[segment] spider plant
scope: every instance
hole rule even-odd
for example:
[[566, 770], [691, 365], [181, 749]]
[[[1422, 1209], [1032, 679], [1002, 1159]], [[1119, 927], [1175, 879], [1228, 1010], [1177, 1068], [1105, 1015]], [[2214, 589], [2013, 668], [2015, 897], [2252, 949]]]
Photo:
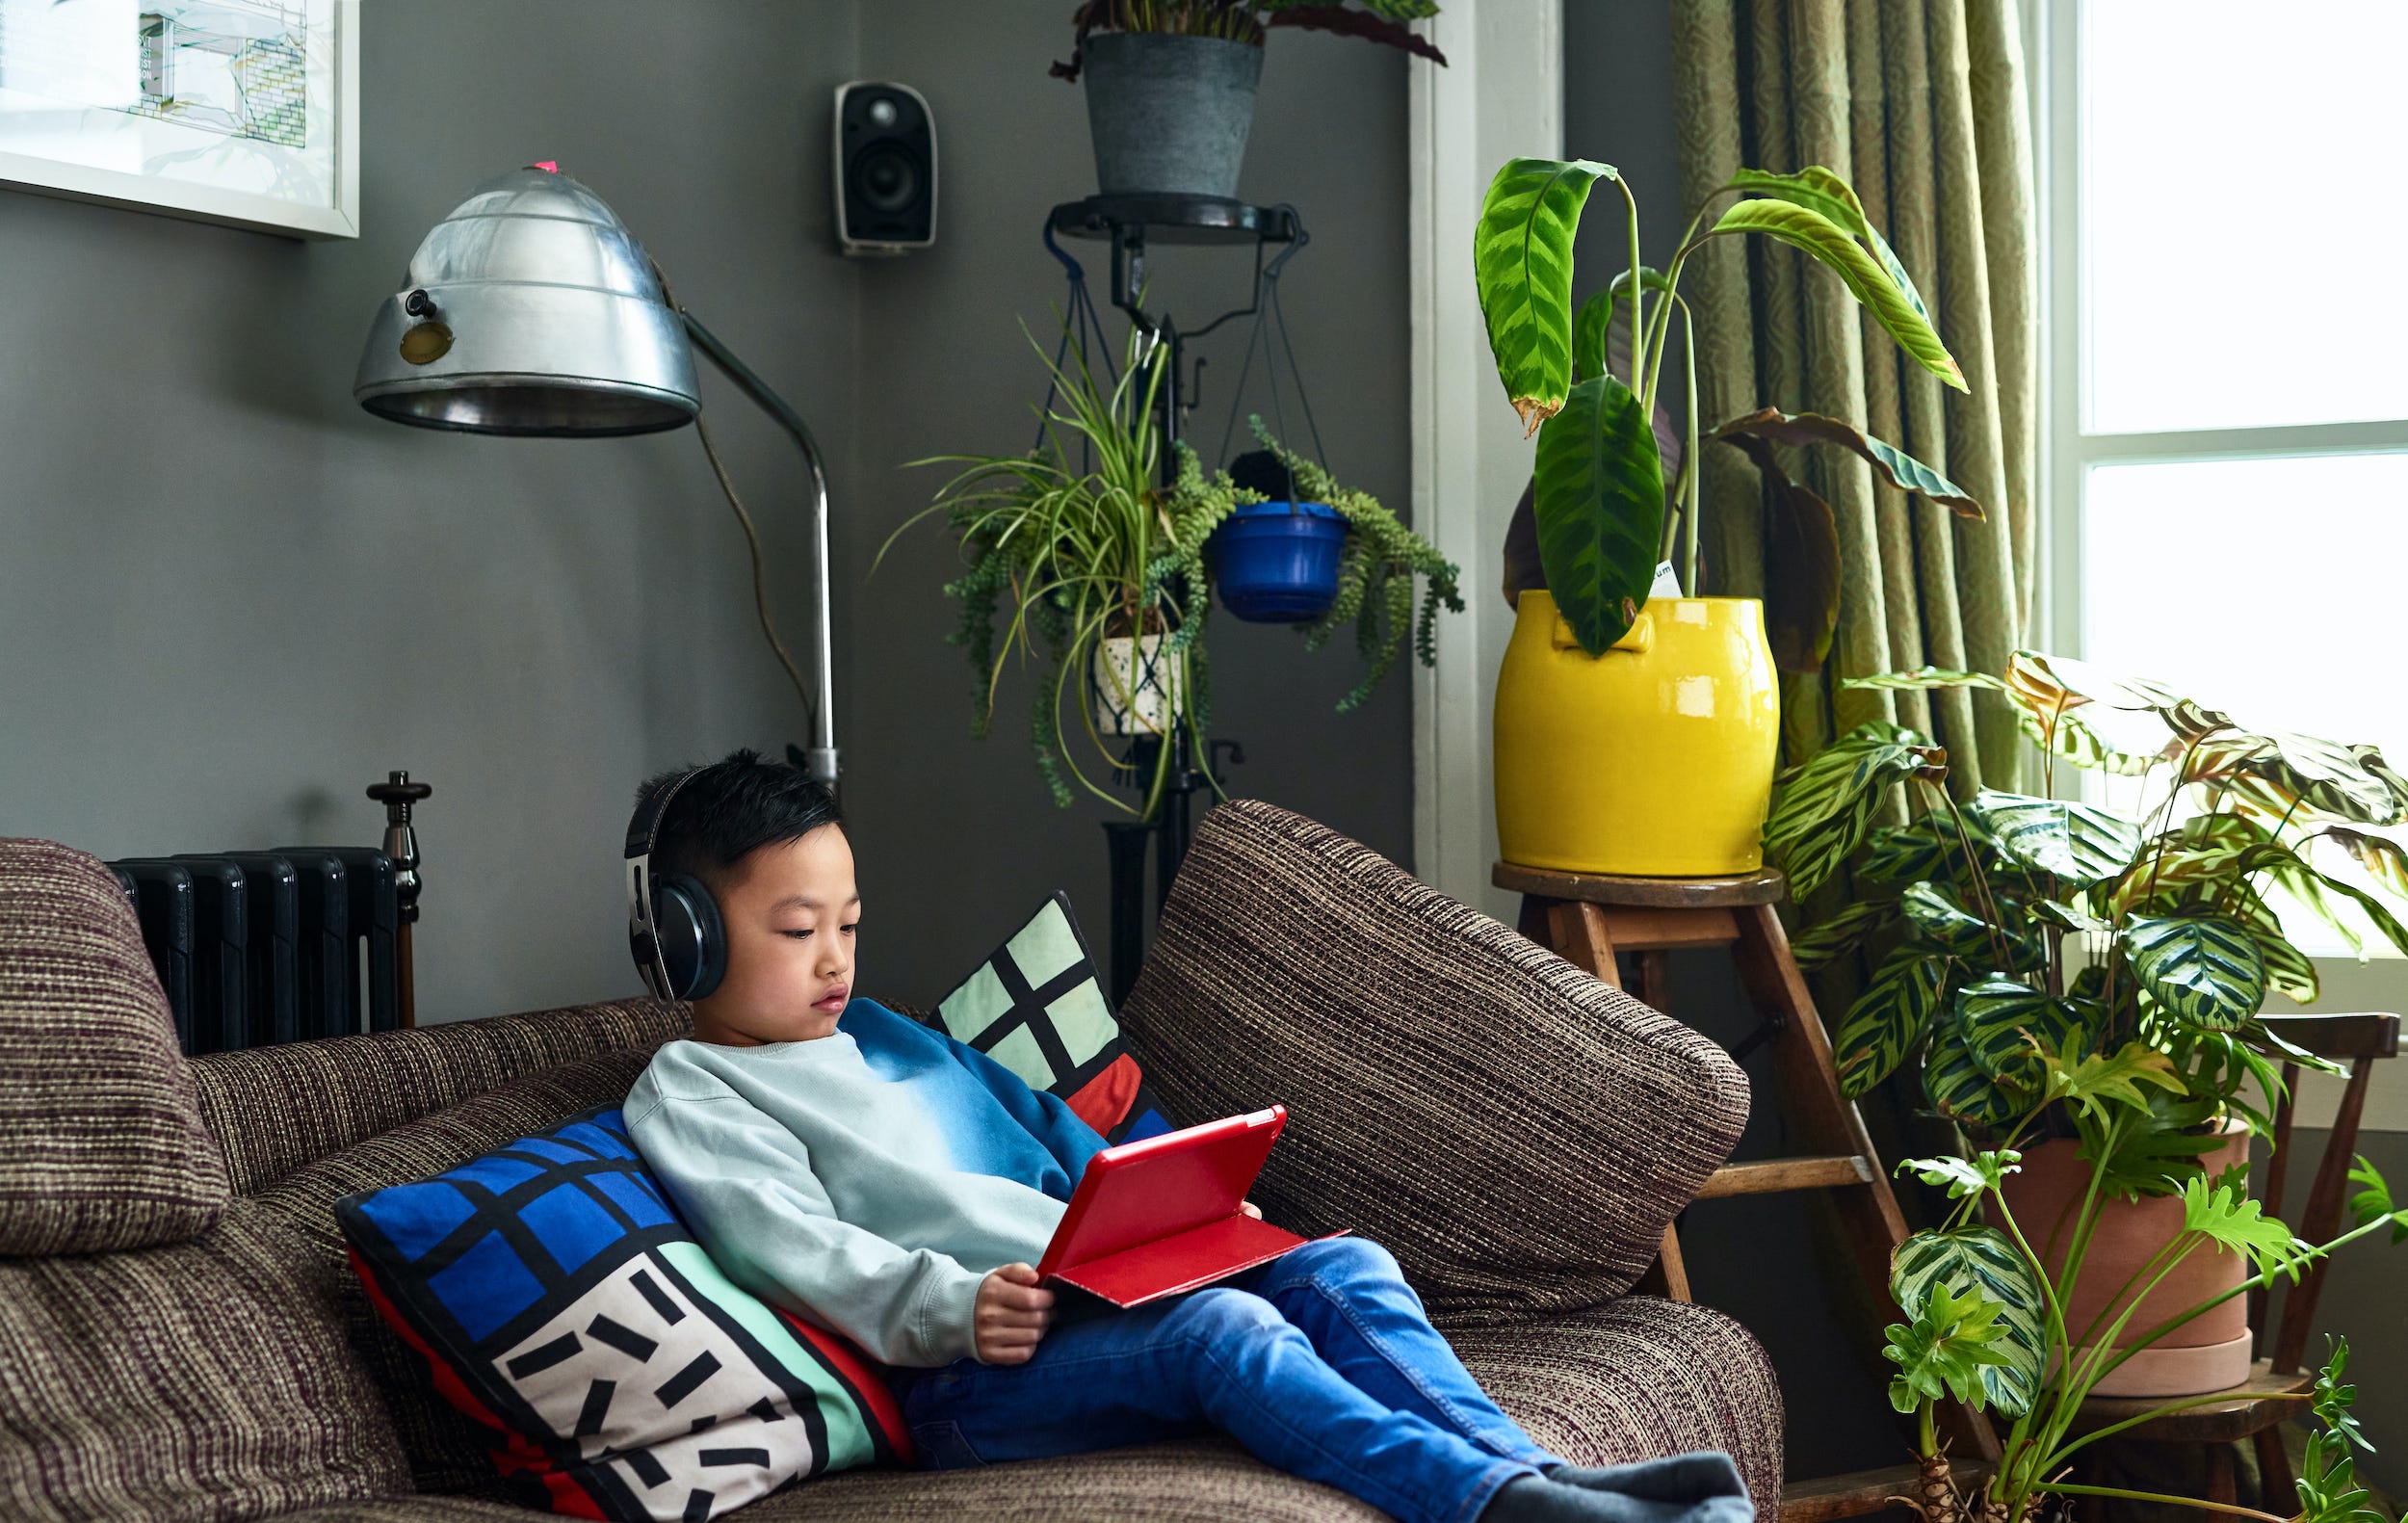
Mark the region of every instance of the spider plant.
[[[1034, 449], [1015, 456], [947, 455], [912, 462], [961, 468], [880, 547], [879, 561], [900, 536], [925, 518], [941, 514], [957, 538], [967, 565], [944, 591], [962, 604], [951, 642], [965, 646], [976, 673], [974, 733], [986, 734], [1008, 660], [1015, 651], [1043, 663], [1031, 712], [1032, 750], [1059, 804], [1069, 804], [1077, 789], [1150, 820], [1176, 764], [1171, 745], [1158, 747], [1141, 803], [1134, 807], [1090, 776], [1081, 755], [1098, 756], [1107, 772], [1119, 763], [1083, 696], [1091, 670], [1122, 708], [1134, 698], [1112, 663], [1093, 660], [1105, 640], [1162, 636], [1158, 661], [1168, 662], [1170, 701], [1176, 726], [1200, 747], [1208, 699], [1201, 636], [1209, 593], [1201, 578], [1182, 574], [1200, 549], [1201, 535], [1159, 486], [1163, 445], [1153, 415], [1169, 350], [1134, 331], [1117, 376], [1100, 376], [1075, 345], [1059, 359], [1029, 335], [1053, 381]], [[1065, 696], [1072, 700], [1086, 746], [1065, 739], [1060, 719]]]

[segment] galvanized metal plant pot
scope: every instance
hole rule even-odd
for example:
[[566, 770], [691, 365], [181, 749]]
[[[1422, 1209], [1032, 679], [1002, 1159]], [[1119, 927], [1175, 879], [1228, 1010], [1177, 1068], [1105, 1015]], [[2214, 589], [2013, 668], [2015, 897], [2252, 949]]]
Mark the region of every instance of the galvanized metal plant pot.
[[1217, 39], [1155, 33], [1098, 33], [1086, 39], [1082, 66], [1101, 194], [1182, 194], [1235, 197], [1264, 55], [1261, 46]]

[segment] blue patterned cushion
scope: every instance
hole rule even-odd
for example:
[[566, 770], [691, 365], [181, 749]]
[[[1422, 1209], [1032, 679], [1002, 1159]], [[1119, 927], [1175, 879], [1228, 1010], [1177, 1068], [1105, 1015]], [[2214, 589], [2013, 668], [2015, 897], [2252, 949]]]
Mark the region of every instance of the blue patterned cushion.
[[555, 1511], [625, 1520], [706, 1518], [813, 1474], [905, 1456], [909, 1442], [878, 1369], [849, 1341], [772, 1308], [728, 1282], [683, 1226], [629, 1142], [619, 1109], [610, 1106], [419, 1182], [344, 1196], [336, 1208], [355, 1267], [380, 1315], [427, 1359], [438, 1390], [491, 1433], [494, 1461], [519, 1501]]

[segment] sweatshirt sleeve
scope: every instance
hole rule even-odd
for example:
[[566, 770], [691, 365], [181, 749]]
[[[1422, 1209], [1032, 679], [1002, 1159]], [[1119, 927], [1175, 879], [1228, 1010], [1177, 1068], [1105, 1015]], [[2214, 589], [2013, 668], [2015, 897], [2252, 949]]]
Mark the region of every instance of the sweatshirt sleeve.
[[1063, 1168], [1074, 1189], [1091, 1157], [1107, 1145], [1103, 1138], [1055, 1094], [1036, 1091], [1001, 1063], [943, 1033], [938, 1033], [950, 1046], [955, 1060], [1002, 1103], [1008, 1113], [1034, 1136]]
[[650, 1105], [630, 1107], [628, 1129], [636, 1146], [712, 1258], [735, 1284], [766, 1300], [842, 1332], [885, 1364], [933, 1368], [975, 1353], [974, 1310], [982, 1275], [940, 1251], [903, 1248], [837, 1217], [801, 1141], [737, 1094], [708, 1098], [652, 1097]]

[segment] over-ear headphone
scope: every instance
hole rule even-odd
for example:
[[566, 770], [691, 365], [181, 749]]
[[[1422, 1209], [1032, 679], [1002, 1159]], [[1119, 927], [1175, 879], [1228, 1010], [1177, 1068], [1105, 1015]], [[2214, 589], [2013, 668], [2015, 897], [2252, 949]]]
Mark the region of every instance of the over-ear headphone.
[[654, 876], [650, 861], [661, 825], [676, 793], [703, 769], [697, 768], [668, 777], [641, 797], [628, 827], [624, 854], [631, 951], [649, 989], [661, 999], [694, 1000], [708, 996], [719, 986], [727, 967], [727, 939], [722, 919], [711, 892], [698, 880], [686, 875]]

